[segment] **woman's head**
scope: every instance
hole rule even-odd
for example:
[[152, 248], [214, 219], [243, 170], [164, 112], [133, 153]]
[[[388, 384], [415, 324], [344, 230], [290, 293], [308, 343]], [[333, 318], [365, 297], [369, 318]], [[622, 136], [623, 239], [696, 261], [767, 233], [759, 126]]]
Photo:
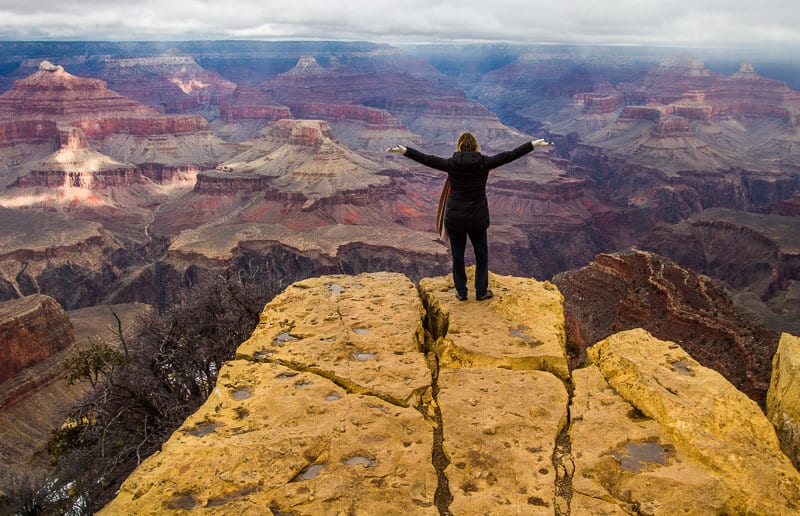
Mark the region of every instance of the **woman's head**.
[[459, 152], [480, 152], [480, 147], [475, 136], [469, 132], [463, 132], [459, 137], [457, 142], [456, 149]]

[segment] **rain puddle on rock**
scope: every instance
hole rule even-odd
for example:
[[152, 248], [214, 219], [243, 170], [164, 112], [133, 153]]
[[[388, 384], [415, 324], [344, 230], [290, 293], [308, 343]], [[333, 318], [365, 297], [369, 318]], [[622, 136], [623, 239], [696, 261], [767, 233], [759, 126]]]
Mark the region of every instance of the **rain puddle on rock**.
[[280, 374], [275, 378], [280, 379], [286, 379], [291, 378], [297, 376], [298, 373], [294, 372], [285, 372]]
[[314, 463], [307, 466], [300, 471], [290, 482], [295, 482], [306, 481], [314, 478], [319, 475], [321, 471], [328, 463]]
[[254, 360], [259, 361], [267, 359], [269, 356], [275, 353], [275, 351], [271, 350], [261, 350], [256, 352], [253, 356]]
[[345, 289], [341, 286], [335, 283], [329, 283], [324, 285], [327, 289], [333, 293], [333, 294], [338, 295], [343, 293]]
[[305, 379], [301, 379], [296, 382], [295, 381], [294, 388], [298, 390], [303, 388], [312, 384], [313, 383]]
[[186, 431], [187, 434], [197, 437], [202, 437], [213, 433], [218, 426], [216, 423], [207, 423], [198, 425]]
[[367, 328], [355, 328], [353, 331], [357, 334], [367, 334], [369, 333], [369, 329]]
[[285, 343], [300, 340], [296, 337], [291, 335], [289, 331], [279, 334], [274, 340], [274, 345], [281, 346], [287, 344]]
[[677, 372], [689, 376], [695, 376], [694, 370], [684, 361], [679, 361], [672, 364], [673, 369]]
[[335, 392], [330, 392], [325, 398], [326, 401], [336, 401], [342, 398], [342, 397], [339, 393]]
[[364, 465], [362, 466], [369, 468], [374, 467], [378, 464], [375, 460], [368, 457], [362, 456], [355, 456], [342, 460], [342, 463], [349, 466]]
[[510, 328], [509, 331], [512, 336], [519, 338], [529, 344], [531, 343], [531, 337], [524, 332], [531, 330], [528, 326], [519, 325], [515, 328]]
[[357, 352], [350, 355], [357, 360], [361, 361], [365, 361], [375, 359], [378, 357], [378, 353], [374, 352]]
[[651, 442], [644, 443], [633, 443], [625, 445], [622, 450], [611, 452], [610, 455], [620, 460], [620, 464], [623, 471], [638, 473], [648, 464], [667, 465], [668, 452], [666, 448], [657, 443]]
[[239, 389], [232, 392], [232, 397], [238, 400], [242, 400], [247, 399], [252, 396], [252, 394], [249, 389]]

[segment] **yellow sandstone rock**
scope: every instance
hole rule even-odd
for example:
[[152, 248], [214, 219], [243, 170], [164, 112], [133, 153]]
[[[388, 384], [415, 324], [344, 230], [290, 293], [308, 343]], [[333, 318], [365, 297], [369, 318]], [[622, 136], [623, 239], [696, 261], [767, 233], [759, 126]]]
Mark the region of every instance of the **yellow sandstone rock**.
[[572, 514], [612, 515], [617, 514], [713, 514], [718, 512], [732, 495], [723, 478], [709, 467], [692, 458], [689, 452], [674, 442], [660, 424], [644, 415], [609, 386], [598, 367], [592, 365], [573, 371], [574, 393], [570, 407], [571, 423], [570, 429], [571, 449], [575, 470], [572, 480]]
[[708, 494], [713, 497], [722, 494], [727, 498], [723, 505], [715, 505], [715, 512], [757, 514], [788, 514], [800, 511], [800, 475], [781, 451], [774, 430], [758, 406], [716, 372], [701, 366], [676, 344], [656, 339], [642, 329], [636, 329], [616, 334], [590, 348], [588, 352], [591, 362], [597, 366], [610, 386], [623, 398], [645, 416], [655, 421], [664, 433], [664, 442], [720, 476], [726, 486]]
[[442, 370], [439, 376], [440, 389], [438, 399], [441, 410], [444, 436], [444, 451], [451, 463], [445, 471], [453, 498], [450, 508], [452, 514], [553, 514], [555, 479], [553, 448], [557, 436], [566, 423], [568, 395], [563, 383], [550, 373], [538, 371], [518, 371], [489, 367]]
[[[569, 373], [564, 346], [564, 319], [560, 292], [546, 281], [490, 275], [494, 299], [457, 302], [449, 277], [423, 279], [418, 289], [403, 275], [379, 273], [315, 278], [293, 284], [266, 306], [257, 329], [220, 373], [215, 390], [206, 403], [177, 430], [163, 448], [134, 471], [102, 514], [375, 514], [559, 514], [800, 514], [800, 476], [780, 449], [774, 430], [757, 405], [715, 372], [701, 366], [675, 344], [658, 340], [639, 329], [613, 335], [589, 349], [590, 366]], [[790, 361], [796, 341], [786, 337], [776, 361], [776, 382], [782, 386], [798, 374]], [[788, 413], [797, 386], [770, 391], [784, 402], [774, 413]]]
[[800, 467], [800, 338], [789, 334], [783, 334], [776, 352], [773, 358], [773, 368], [771, 380], [766, 402], [768, 418], [773, 424], [780, 440], [782, 449], [792, 461], [796, 467]]
[[[467, 301], [457, 301], [451, 275], [420, 280], [420, 290], [428, 310], [429, 324], [433, 329], [441, 367], [482, 366], [549, 371], [565, 381], [569, 378], [565, 347], [563, 297], [555, 286], [548, 282], [539, 282], [534, 279], [502, 276], [489, 273], [489, 288], [495, 293], [493, 298], [478, 302], [471, 298]], [[474, 266], [468, 269], [468, 284], [473, 285]]]
[[164, 445], [161, 452], [150, 457], [125, 481], [118, 496], [102, 510], [102, 514], [171, 514], [194, 510], [211, 514], [329, 514], [404, 514], [409, 507], [418, 514], [439, 514], [433, 504], [437, 475], [431, 463], [432, 434], [422, 415], [414, 409], [395, 406], [371, 396], [350, 394], [318, 375], [294, 371], [280, 365], [236, 360], [222, 368], [215, 391], [203, 406], [182, 425]]
[[415, 406], [426, 389], [430, 387], [431, 375], [422, 352], [424, 343], [423, 316], [425, 312], [414, 284], [404, 275], [393, 273], [373, 273], [356, 276], [327, 276], [309, 279], [293, 284], [267, 304], [252, 337], [241, 345], [237, 352], [237, 358], [281, 363], [293, 369], [313, 372], [329, 379], [351, 392], [368, 393], [403, 406]]

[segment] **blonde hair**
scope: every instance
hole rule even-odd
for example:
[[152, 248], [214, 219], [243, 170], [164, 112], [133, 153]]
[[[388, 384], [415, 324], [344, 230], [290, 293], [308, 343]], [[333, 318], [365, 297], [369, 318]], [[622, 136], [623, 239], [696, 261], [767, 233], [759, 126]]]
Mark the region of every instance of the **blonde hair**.
[[480, 152], [480, 147], [475, 136], [469, 132], [463, 132], [459, 137], [456, 146], [456, 150], [459, 152]]

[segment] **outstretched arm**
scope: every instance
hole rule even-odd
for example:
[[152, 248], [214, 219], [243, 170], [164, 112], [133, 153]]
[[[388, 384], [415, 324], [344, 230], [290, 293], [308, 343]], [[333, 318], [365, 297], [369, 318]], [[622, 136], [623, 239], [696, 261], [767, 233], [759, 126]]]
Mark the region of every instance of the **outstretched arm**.
[[393, 152], [400, 153], [411, 159], [428, 167], [447, 172], [451, 170], [450, 160], [443, 158], [425, 154], [410, 147], [406, 147], [402, 145], [397, 145], [387, 149], [387, 152]]
[[544, 147], [552, 145], [551, 143], [547, 142], [543, 139], [538, 139], [530, 142], [527, 142], [513, 150], [504, 152], [490, 157], [487, 159], [487, 163], [490, 169], [493, 169], [517, 159], [525, 155], [539, 147]]

